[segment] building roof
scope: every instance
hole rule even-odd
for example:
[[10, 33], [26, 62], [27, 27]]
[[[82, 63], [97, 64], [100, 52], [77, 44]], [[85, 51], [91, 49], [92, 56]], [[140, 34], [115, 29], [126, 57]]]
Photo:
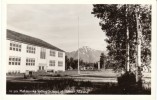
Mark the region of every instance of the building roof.
[[38, 46], [43, 47], [54, 50], [64, 52], [64, 51], [46, 42], [40, 39], [36, 38], [26, 35], [20, 33], [7, 29], [7, 39], [15, 41], [24, 42], [22, 43], [30, 44]]

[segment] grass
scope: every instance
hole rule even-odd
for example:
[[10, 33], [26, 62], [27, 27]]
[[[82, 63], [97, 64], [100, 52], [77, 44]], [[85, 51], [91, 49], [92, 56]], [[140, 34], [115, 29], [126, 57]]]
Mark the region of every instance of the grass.
[[113, 77], [117, 77], [117, 73], [115, 73], [111, 70], [107, 70], [97, 71], [80, 71], [80, 74], [78, 74], [77, 70], [67, 70], [64, 72], [53, 73], [47, 74], [43, 74], [42, 76], [58, 77], [69, 76], [74, 77], [72, 76], [77, 77], [75, 76], [79, 77], [79, 76], [83, 77], [81, 76], [85, 77], [83, 76], [94, 77], [100, 77], [104, 78], [107, 77], [105, 78], [110, 77], [110, 78]]
[[[78, 74], [77, 70], [66, 70], [65, 72], [51, 73], [40, 73], [36, 72], [35, 75], [38, 76], [48, 76], [59, 77], [62, 76], [60, 77], [65, 76], [80, 76], [81, 73], [81, 76], [90, 76], [94, 77], [92, 76], [97, 77], [117, 77], [117, 73], [114, 73], [112, 70], [108, 69], [107, 70], [97, 71], [80, 71], [80, 74]], [[20, 78], [20, 76], [23, 77], [24, 75], [25, 74], [11, 75], [8, 74], [7, 76], [11, 77], [9, 76], [15, 76], [15, 77], [19, 76]]]
[[[76, 69], [75, 71], [68, 71], [56, 73], [45, 73], [39, 76], [36, 80], [25, 79], [21, 78], [23, 77], [23, 75], [20, 77], [7, 77], [7, 94], [117, 94], [151, 94], [151, 89], [149, 88], [138, 88], [138, 86], [134, 85], [130, 90], [126, 90], [115, 82], [114, 82], [110, 80], [115, 79], [115, 81], [117, 77], [117, 73], [115, 73], [111, 70], [93, 71], [81, 71], [81, 75], [77, 74], [77, 73]], [[106, 82], [102, 82], [102, 80], [107, 80], [105, 79], [109, 80]]]
[[34, 80], [30, 82], [26, 81], [7, 81], [7, 94], [151, 94], [150, 90], [142, 89], [139, 90], [136, 86], [130, 91], [123, 90], [122, 88], [115, 83], [107, 83], [99, 82], [81, 81], [77, 81], [72, 78], [68, 79], [64, 78], [58, 78], [60, 79], [48, 80], [41, 80], [43, 79], [38, 80]]

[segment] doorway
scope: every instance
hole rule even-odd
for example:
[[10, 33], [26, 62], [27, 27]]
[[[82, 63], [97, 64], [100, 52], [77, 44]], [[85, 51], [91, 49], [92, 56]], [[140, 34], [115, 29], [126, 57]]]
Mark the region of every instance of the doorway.
[[39, 66], [39, 70], [45, 70], [44, 66]]

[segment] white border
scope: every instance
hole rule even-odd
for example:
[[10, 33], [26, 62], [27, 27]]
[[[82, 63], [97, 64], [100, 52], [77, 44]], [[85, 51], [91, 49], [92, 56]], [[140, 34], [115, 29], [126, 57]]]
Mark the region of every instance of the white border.
[[19, 4], [121, 4], [119, 3], [124, 4], [148, 4], [153, 2], [156, 0], [7, 0], [7, 3], [10, 4], [16, 4], [14, 3]]
[[[1, 51], [2, 49], [2, 62], [0, 70], [1, 68], [2, 69], [1, 74], [2, 77], [0, 77], [1, 79], [0, 88], [2, 95], [0, 94], [2, 96], [2, 100], [19, 100], [23, 99], [24, 100], [28, 99], [33, 100], [31, 99], [43, 100], [58, 99], [56, 100], [73, 99], [79, 100], [81, 99], [86, 100], [90, 99], [91, 100], [105, 100], [103, 99], [110, 100], [114, 100], [112, 99], [119, 100], [123, 99], [130, 100], [134, 99], [149, 100], [155, 100], [156, 90], [156, 68], [156, 59], [157, 54], [156, 53], [157, 49], [156, 46], [157, 48], [156, 42], [157, 44], [156, 37], [156, 1], [154, 0], [63, 0], [65, 1], [61, 0], [6, 0], [8, 1], [2, 0], [2, 22], [2, 32], [0, 37], [2, 42]], [[6, 45], [6, 25], [6, 5], [8, 4], [152, 4], [152, 67], [151, 65], [152, 69], [152, 91], [151, 95], [6, 95], [6, 59], [6, 49], [5, 51]]]

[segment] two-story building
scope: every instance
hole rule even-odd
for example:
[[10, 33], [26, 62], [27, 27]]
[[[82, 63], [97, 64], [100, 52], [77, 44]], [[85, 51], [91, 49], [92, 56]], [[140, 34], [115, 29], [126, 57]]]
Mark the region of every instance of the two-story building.
[[7, 50], [7, 73], [24, 73], [27, 71], [65, 71], [65, 52], [62, 50], [40, 39], [35, 38], [30, 36], [19, 33], [11, 30], [7, 30]]

